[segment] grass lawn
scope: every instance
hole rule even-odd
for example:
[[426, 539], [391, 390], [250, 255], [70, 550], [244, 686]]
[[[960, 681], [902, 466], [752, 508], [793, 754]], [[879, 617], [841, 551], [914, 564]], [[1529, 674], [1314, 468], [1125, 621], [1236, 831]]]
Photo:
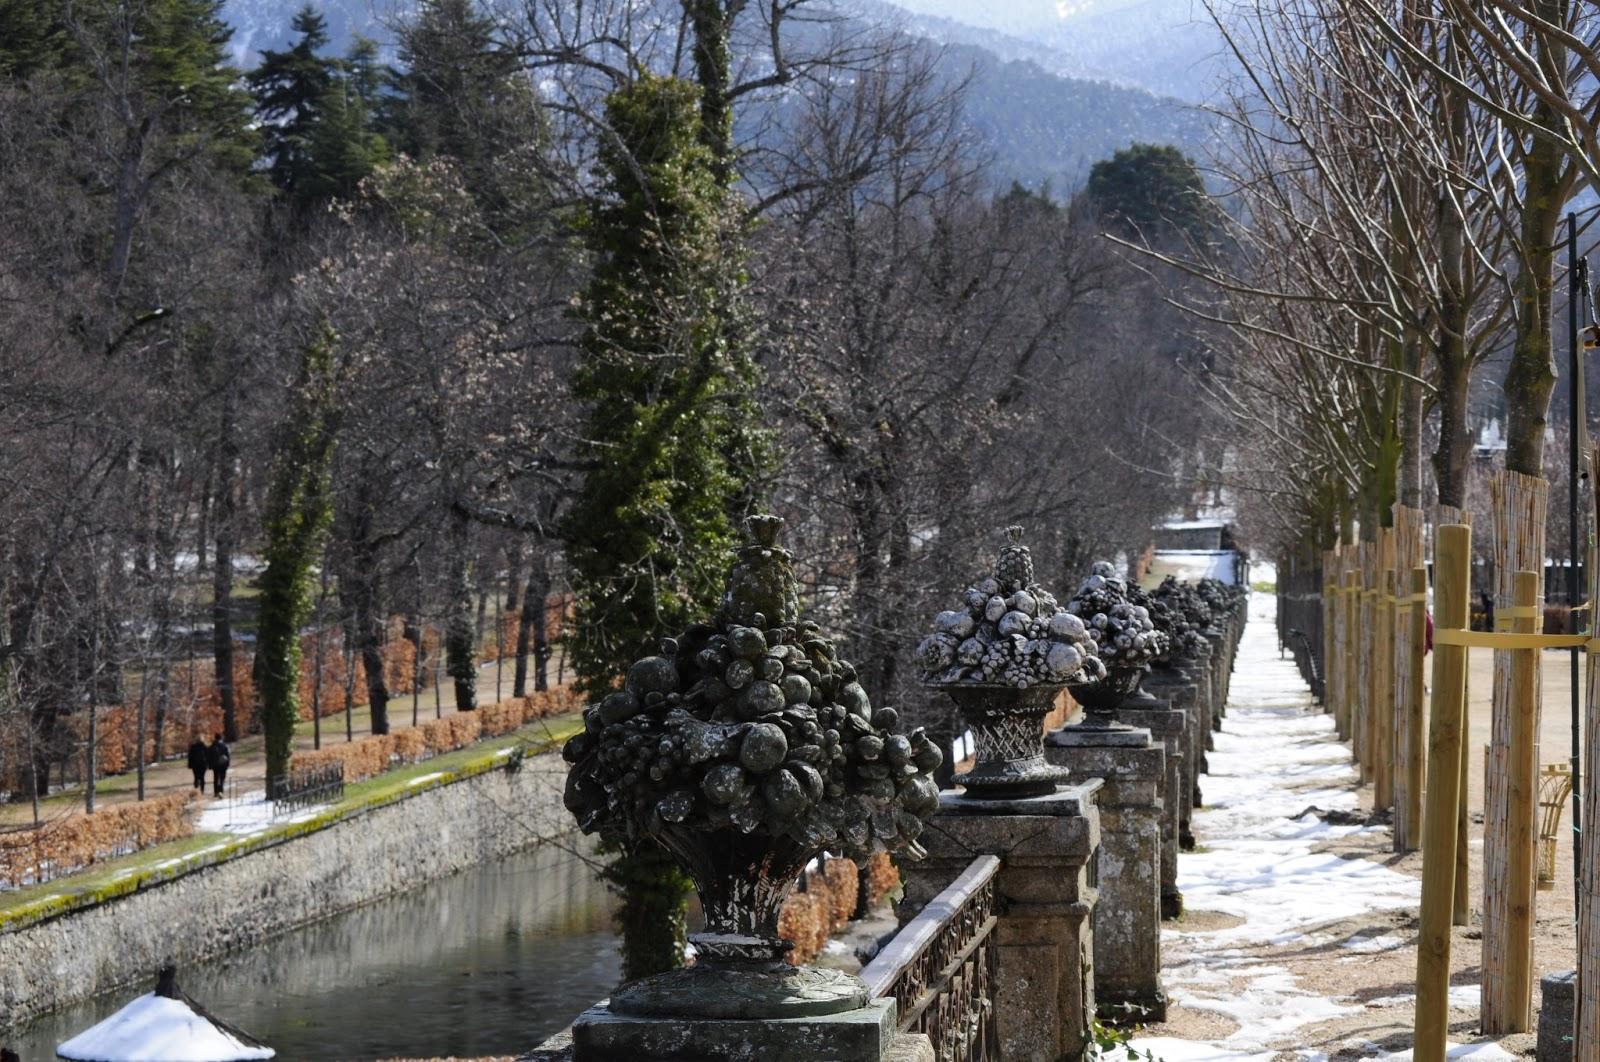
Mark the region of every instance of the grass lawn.
[[159, 883], [231, 857], [323, 829], [369, 809], [502, 766], [506, 750], [521, 746], [527, 756], [553, 751], [584, 726], [577, 713], [532, 723], [510, 734], [494, 738], [418, 763], [401, 766], [374, 778], [346, 786], [343, 799], [322, 809], [311, 819], [273, 825], [252, 834], [204, 833], [111, 860], [50, 882], [0, 894], [0, 928], [32, 922], [130, 893], [145, 885]]

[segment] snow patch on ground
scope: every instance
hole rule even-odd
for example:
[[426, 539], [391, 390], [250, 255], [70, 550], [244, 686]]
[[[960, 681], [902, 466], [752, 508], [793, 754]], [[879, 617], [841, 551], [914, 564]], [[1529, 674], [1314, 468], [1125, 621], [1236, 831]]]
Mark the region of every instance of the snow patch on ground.
[[[264, 791], [255, 791], [231, 798], [214, 801], [202, 811], [196, 824], [197, 832], [227, 833], [241, 835], [252, 835], [263, 832], [274, 825], [300, 821], [311, 818], [323, 810], [324, 805], [316, 805], [301, 809], [293, 815], [274, 817], [272, 803], [266, 799]], [[212, 847], [205, 852], [219, 850]]]
[[[1517, 1057], [1494, 1044], [1462, 1045], [1450, 1044], [1445, 1055], [1449, 1059], [1469, 1059], [1475, 1062], [1515, 1062]], [[1412, 1060], [1413, 1053], [1410, 1049], [1397, 1053], [1384, 1053], [1374, 1045], [1377, 1052], [1372, 1057], [1380, 1059], [1395, 1060]]]
[[[1236, 1021], [1238, 1028], [1220, 1041], [1202, 1043], [1163, 1038], [1136, 1038], [1130, 1046], [1168, 1062], [1269, 1061], [1291, 1046], [1295, 1029], [1362, 1011], [1368, 1005], [1302, 990], [1288, 970], [1260, 963], [1245, 952], [1251, 946], [1295, 943], [1303, 947], [1334, 946], [1363, 955], [1405, 946], [1401, 938], [1385, 936], [1339, 938], [1311, 932], [1315, 926], [1376, 911], [1415, 908], [1420, 900], [1420, 882], [1373, 862], [1313, 851], [1321, 843], [1377, 828], [1331, 825], [1308, 809], [1354, 810], [1358, 779], [1345, 748], [1336, 741], [1332, 719], [1316, 709], [1291, 660], [1279, 659], [1272, 620], [1273, 597], [1254, 595], [1231, 686], [1227, 719], [1209, 756], [1210, 773], [1201, 783], [1207, 806], [1195, 813], [1194, 827], [1200, 851], [1180, 855], [1178, 884], [1190, 909], [1226, 913], [1242, 920], [1237, 926], [1209, 932], [1167, 931], [1165, 947], [1183, 957], [1164, 972], [1171, 999], [1185, 1008], [1212, 1012]], [[1295, 1056], [1307, 1062], [1327, 1056], [1302, 1048]], [[1451, 1054], [1476, 1060], [1509, 1057], [1502, 1054]]]

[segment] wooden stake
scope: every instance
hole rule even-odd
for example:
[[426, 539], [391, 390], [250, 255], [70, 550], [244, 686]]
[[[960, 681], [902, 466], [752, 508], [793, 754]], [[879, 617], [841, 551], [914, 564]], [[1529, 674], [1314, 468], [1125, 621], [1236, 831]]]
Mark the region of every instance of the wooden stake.
[[1423, 668], [1425, 663], [1427, 571], [1425, 567], [1416, 567], [1411, 570], [1411, 595], [1414, 599], [1408, 607], [1411, 632], [1408, 648], [1410, 657], [1409, 686], [1404, 707], [1407, 714], [1406, 732], [1408, 736], [1402, 768], [1406, 779], [1405, 786], [1404, 836], [1397, 835], [1396, 844], [1399, 851], [1411, 851], [1417, 848], [1423, 835], [1423, 788], [1425, 759], [1423, 738], [1425, 721]]
[[[1578, 976], [1575, 997], [1574, 1037], [1576, 1062], [1592, 1062], [1600, 1058], [1600, 831], [1591, 826], [1600, 819], [1600, 787], [1593, 785], [1600, 765], [1600, 661], [1591, 653], [1586, 664], [1587, 695], [1582, 752], [1583, 761], [1580, 780], [1589, 782], [1582, 792], [1582, 824], [1591, 827], [1582, 830], [1578, 872]], [[1590, 602], [1600, 601], [1600, 554], [1592, 547], [1587, 554]], [[1600, 448], [1591, 455], [1592, 481], [1600, 481]], [[1600, 631], [1600, 624], [1593, 624], [1590, 631]]]
[[[1414, 1058], [1419, 1062], [1444, 1062], [1446, 1046], [1451, 938], [1451, 912], [1456, 862], [1454, 824], [1459, 800], [1467, 660], [1466, 647], [1440, 645], [1435, 648], [1432, 675], [1433, 707], [1429, 738], [1426, 822], [1447, 825], [1444, 829], [1429, 829], [1425, 835], [1421, 922], [1418, 946], [1417, 991], [1414, 1031]], [[1441, 630], [1467, 628], [1470, 576], [1471, 528], [1460, 525], [1438, 527], [1435, 543], [1436, 627]]]
[[1395, 504], [1394, 508], [1393, 565], [1397, 595], [1402, 601], [1395, 605], [1392, 662], [1393, 709], [1390, 735], [1393, 772], [1392, 797], [1394, 806], [1392, 840], [1394, 852], [1414, 851], [1420, 844], [1420, 773], [1413, 776], [1410, 768], [1414, 763], [1420, 772], [1421, 754], [1426, 738], [1420, 727], [1423, 653], [1425, 613], [1426, 572], [1421, 590], [1414, 588], [1414, 572], [1425, 564], [1424, 530], [1427, 516], [1421, 509]]
[[1362, 544], [1363, 592], [1361, 596], [1360, 657], [1358, 664], [1360, 670], [1361, 696], [1354, 718], [1356, 758], [1360, 768], [1360, 783], [1366, 785], [1373, 781], [1373, 742], [1372, 725], [1376, 710], [1377, 692], [1377, 677], [1375, 673], [1377, 618], [1377, 551], [1376, 542]]

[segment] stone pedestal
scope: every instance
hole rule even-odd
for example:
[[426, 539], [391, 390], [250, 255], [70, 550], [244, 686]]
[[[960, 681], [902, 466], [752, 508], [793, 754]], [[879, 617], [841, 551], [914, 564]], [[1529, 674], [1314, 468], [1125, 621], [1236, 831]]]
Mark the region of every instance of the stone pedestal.
[[[1211, 628], [1205, 633], [1213, 653], [1209, 659], [1213, 710], [1212, 715], [1212, 729], [1221, 729], [1221, 721], [1226, 713], [1226, 699], [1231, 667], [1226, 646], [1227, 634], [1219, 628]], [[1208, 750], [1214, 747], [1208, 740]]]
[[999, 901], [995, 1011], [1003, 1059], [1011, 1062], [1078, 1062], [1089, 1048], [1089, 1027], [1095, 1015], [1094, 944], [1091, 918], [1096, 902], [1096, 863], [1100, 841], [1099, 780], [1067, 784], [1053, 795], [1011, 800], [971, 801], [950, 790], [941, 795], [941, 806], [918, 841], [929, 851], [926, 860], [903, 865], [905, 894], [898, 911], [903, 925], [949, 884], [979, 855], [995, 855], [1002, 861], [995, 883]]
[[[877, 1062], [937, 1062], [937, 1055], [930, 1040], [925, 1035], [913, 1033], [898, 1033]], [[531, 1052], [521, 1057], [518, 1062], [577, 1062], [578, 1058], [573, 1038], [573, 1029], [569, 1028], [551, 1037]], [[756, 1053], [726, 1057], [763, 1062], [769, 1058], [778, 1057], [764, 1046], [768, 1041], [768, 1035], [764, 1030], [754, 1043], [747, 1046]], [[652, 1057], [700, 1061], [721, 1056], [701, 1055], [697, 1049], [686, 1055], [670, 1056], [647, 1056]], [[630, 1062], [644, 1056], [626, 1056]]]
[[1536, 1057], [1538, 1062], [1571, 1062], [1574, 1056], [1574, 1015], [1576, 973], [1571, 971], [1548, 974], [1541, 978], [1541, 1006], [1538, 1015]]
[[698, 1062], [738, 1062], [755, 1059], [764, 1062], [886, 1062], [896, 1037], [896, 1007], [893, 999], [878, 999], [859, 1009], [826, 1016], [793, 1018], [711, 1019], [636, 1017], [614, 1014], [606, 1000], [586, 1010], [572, 1025], [573, 1062], [630, 1062], [641, 1059], [694, 1060]]
[[1194, 848], [1191, 820], [1199, 792], [1198, 776], [1205, 768], [1204, 746], [1200, 736], [1205, 717], [1203, 690], [1188, 667], [1173, 668], [1163, 667], [1152, 670], [1141, 685], [1141, 689], [1165, 701], [1184, 714], [1184, 732], [1181, 739], [1180, 783], [1176, 791], [1179, 847], [1186, 852]]
[[1177, 884], [1177, 862], [1183, 787], [1186, 783], [1185, 744], [1187, 723], [1185, 712], [1163, 698], [1142, 690], [1116, 711], [1117, 721], [1134, 727], [1148, 729], [1163, 747], [1165, 759], [1164, 780], [1159, 793], [1162, 802], [1161, 865], [1161, 917], [1165, 920], [1178, 919], [1183, 913], [1183, 899]]
[[1100, 897], [1094, 915], [1095, 993], [1100, 1017], [1109, 1020], [1156, 1022], [1165, 1021], [1166, 1001], [1160, 970], [1162, 789], [1166, 778], [1165, 751], [1146, 729], [1110, 730], [1081, 725], [1061, 728], [1046, 737], [1046, 759], [1068, 768], [1075, 779], [1098, 778], [1105, 784], [1099, 801], [1102, 833], [1099, 866]]

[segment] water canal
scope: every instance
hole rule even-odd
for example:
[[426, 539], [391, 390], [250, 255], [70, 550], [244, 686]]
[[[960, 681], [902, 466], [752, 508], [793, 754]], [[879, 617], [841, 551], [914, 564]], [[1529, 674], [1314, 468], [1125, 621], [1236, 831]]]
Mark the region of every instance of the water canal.
[[[246, 951], [180, 970], [180, 984], [198, 1003], [276, 1048], [279, 1059], [315, 1062], [400, 1058], [475, 1057], [520, 1054], [564, 1027], [586, 1006], [610, 993], [621, 971], [610, 922], [615, 905], [586, 856], [587, 848], [572, 849], [552, 843], [311, 925]], [[107, 1016], [149, 988], [142, 987], [106, 995], [46, 1016], [1, 1041], [11, 1043], [25, 1062], [52, 1060], [56, 1044]]]

